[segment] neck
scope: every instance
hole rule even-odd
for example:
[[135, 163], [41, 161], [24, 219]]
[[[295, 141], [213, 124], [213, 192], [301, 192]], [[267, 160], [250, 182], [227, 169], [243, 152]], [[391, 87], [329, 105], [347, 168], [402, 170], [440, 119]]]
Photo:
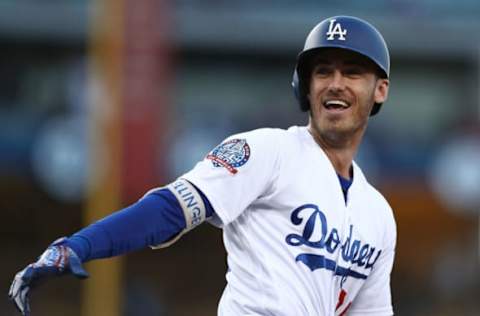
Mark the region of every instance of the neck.
[[316, 142], [326, 154], [338, 174], [347, 179], [351, 179], [352, 175], [352, 163], [361, 141], [364, 131], [365, 130], [359, 131], [353, 135], [349, 135], [348, 137], [343, 137], [339, 135], [332, 135], [332, 137], [324, 135], [320, 135], [313, 127], [311, 123], [308, 124], [308, 130]]

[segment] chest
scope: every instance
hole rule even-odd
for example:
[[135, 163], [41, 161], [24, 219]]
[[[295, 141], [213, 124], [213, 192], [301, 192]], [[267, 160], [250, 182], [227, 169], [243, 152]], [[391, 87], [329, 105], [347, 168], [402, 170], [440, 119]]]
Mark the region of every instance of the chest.
[[276, 204], [275, 211], [284, 224], [281, 230], [282, 240], [296, 262], [302, 263], [312, 271], [320, 270], [328, 270], [343, 278], [366, 279], [381, 253], [383, 244], [384, 228], [378, 215], [382, 211], [375, 208], [375, 203], [370, 203], [374, 197], [368, 197], [368, 190], [363, 190], [361, 184], [355, 182], [349, 190], [346, 201], [338, 178], [334, 172], [327, 167], [319, 168], [298, 168], [294, 165], [283, 172], [284, 178], [280, 179], [275, 193], [268, 198]]

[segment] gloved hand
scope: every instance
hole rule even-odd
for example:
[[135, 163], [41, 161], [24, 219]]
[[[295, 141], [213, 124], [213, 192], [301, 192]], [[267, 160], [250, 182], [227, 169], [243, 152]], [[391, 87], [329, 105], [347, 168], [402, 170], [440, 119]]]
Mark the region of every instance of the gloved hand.
[[49, 246], [45, 252], [41, 255], [37, 261], [29, 265], [24, 269], [16, 274], [9, 291], [9, 296], [19, 311], [25, 316], [30, 316], [29, 297], [29, 290], [43, 281], [53, 277], [60, 276], [66, 274], [72, 274], [81, 279], [87, 278], [89, 275], [84, 269], [80, 260], [73, 250], [64, 244], [65, 238], [60, 238]]

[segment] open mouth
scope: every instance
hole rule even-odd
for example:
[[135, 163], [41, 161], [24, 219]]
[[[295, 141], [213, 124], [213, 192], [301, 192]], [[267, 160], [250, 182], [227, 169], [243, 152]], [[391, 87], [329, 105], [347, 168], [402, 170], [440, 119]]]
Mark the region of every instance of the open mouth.
[[323, 103], [324, 107], [329, 110], [344, 110], [349, 108], [351, 104], [343, 100], [335, 99], [333, 100], [328, 100]]

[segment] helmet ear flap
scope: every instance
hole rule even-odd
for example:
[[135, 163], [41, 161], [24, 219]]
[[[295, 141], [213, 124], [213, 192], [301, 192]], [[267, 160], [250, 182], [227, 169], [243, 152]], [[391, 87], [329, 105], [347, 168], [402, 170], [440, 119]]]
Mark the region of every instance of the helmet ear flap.
[[297, 71], [295, 68], [293, 75], [292, 81], [291, 83], [294, 93], [296, 99], [299, 100], [300, 100], [301, 96], [300, 95], [299, 80]]
[[310, 104], [308, 98], [308, 93], [305, 91], [301, 91], [305, 89], [304, 88], [301, 83], [299, 77], [297, 70], [295, 69], [292, 80], [292, 85], [296, 99], [297, 99], [300, 106], [300, 109], [304, 112], [306, 112], [310, 110]]
[[377, 114], [380, 110], [382, 104], [380, 103], [375, 103], [370, 113], [370, 116], [373, 116]]

